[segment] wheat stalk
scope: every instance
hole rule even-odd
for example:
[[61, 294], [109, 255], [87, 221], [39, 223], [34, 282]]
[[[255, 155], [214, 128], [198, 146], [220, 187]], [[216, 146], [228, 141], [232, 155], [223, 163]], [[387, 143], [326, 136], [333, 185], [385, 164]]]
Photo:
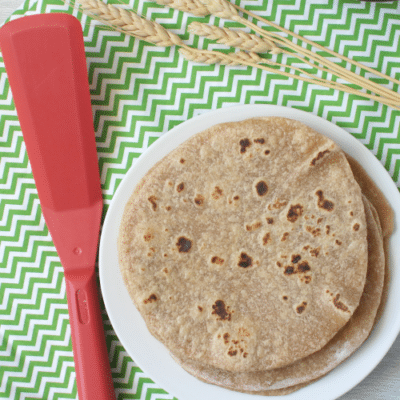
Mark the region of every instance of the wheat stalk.
[[[222, 18], [229, 19], [236, 21], [250, 28], [264, 37], [273, 41], [280, 43], [293, 50], [296, 53], [287, 53], [292, 56], [296, 57], [303, 61], [305, 56], [314, 61], [325, 66], [322, 70], [332, 73], [340, 78], [347, 80], [348, 82], [376, 93], [393, 101], [396, 105], [400, 105], [400, 95], [393, 91], [373, 82], [346, 69], [320, 55], [300, 46], [295, 44], [291, 41], [275, 32], [270, 32], [261, 28], [239, 15], [238, 10], [250, 15], [247, 11], [233, 4], [226, 0], [200, 0], [208, 9], [210, 13]], [[322, 50], [327, 51], [327, 49], [301, 37], [281, 27], [253, 14], [251, 16], [258, 19], [283, 32], [293, 36], [310, 44]], [[400, 82], [393, 79], [379, 72], [364, 66], [358, 63], [354, 64], [351, 60], [329, 50], [328, 52], [333, 55], [376, 74], [397, 84], [400, 84]], [[322, 68], [308, 62], [306, 63], [320, 69]], [[327, 71], [326, 67], [330, 68]]]
[[274, 45], [274, 43], [268, 40], [262, 38], [254, 34], [250, 34], [242, 31], [225, 28], [221, 28], [216, 26], [198, 22], [193, 22], [188, 26], [188, 31], [194, 34], [205, 37], [212, 40], [216, 40], [217, 42], [231, 47], [235, 47], [245, 51], [249, 51], [257, 53], [263, 53], [270, 52], [274, 54], [278, 53], [280, 51], [278, 47]]
[[[133, 12], [112, 5], [108, 5], [99, 0], [77, 0], [73, 3], [79, 3], [81, 9], [101, 22], [111, 27], [116, 30], [160, 46], [171, 46], [176, 45], [180, 47], [180, 52], [189, 59], [196, 60], [203, 60], [204, 63], [220, 63], [228, 65], [240, 65], [256, 67], [274, 73], [279, 73], [281, 75], [335, 89], [338, 89], [348, 93], [360, 95], [367, 98], [375, 100], [400, 110], [400, 106], [391, 99], [367, 93], [361, 93], [357, 90], [342, 84], [335, 82], [330, 82], [318, 77], [315, 77], [303, 70], [292, 66], [290, 68], [297, 71], [306, 76], [298, 75], [289, 72], [278, 70], [273, 67], [259, 64], [267, 62], [275, 66], [286, 68], [287, 66], [262, 59], [255, 52], [241, 52], [226, 54], [220, 52], [195, 49], [188, 46], [176, 35], [155, 22], [140, 17]], [[217, 11], [225, 14], [229, 8], [228, 6], [225, 10]]]
[[[202, 14], [204, 14], [204, 7], [206, 7], [209, 13], [219, 17], [236, 21], [252, 29], [263, 37], [274, 43], [276, 49], [277, 43], [292, 50], [293, 52], [281, 50], [279, 51], [296, 58], [310, 66], [324, 72], [330, 73], [350, 83], [371, 91], [377, 94], [393, 101], [395, 105], [400, 105], [400, 95], [393, 91], [352, 72], [329, 60], [322, 56], [294, 43], [288, 39], [275, 32], [266, 31], [239, 15], [238, 10], [275, 28], [280, 31], [297, 38], [311, 45], [353, 65], [373, 73], [376, 75], [389, 80], [396, 84], [400, 84], [400, 82], [368, 67], [365, 67], [361, 64], [353, 61], [300, 36], [289, 31], [271, 22], [225, 0], [185, 0], [186, 6], [180, 10], [194, 13], [193, 12], [196, 8], [194, 1], [202, 3]], [[174, 7], [173, 0], [155, 0], [158, 1], [166, 1], [170, 7]], [[307, 58], [314, 62], [307, 61]], [[217, 40], [221, 43], [221, 39]], [[276, 50], [271, 52], [277, 52]]]

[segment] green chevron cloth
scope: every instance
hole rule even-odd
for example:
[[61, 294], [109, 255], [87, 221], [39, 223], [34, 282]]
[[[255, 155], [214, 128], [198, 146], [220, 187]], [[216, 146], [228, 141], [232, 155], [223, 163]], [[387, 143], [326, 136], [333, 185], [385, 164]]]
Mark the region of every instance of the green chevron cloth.
[[[367, 99], [249, 67], [200, 64], [186, 61], [175, 47], [158, 47], [111, 30], [58, 0], [27, 0], [10, 18], [40, 13], [66, 12], [74, 14], [81, 22], [83, 28], [102, 185], [106, 212], [120, 181], [139, 156], [164, 133], [176, 125], [196, 115], [220, 108], [243, 104], [265, 104], [282, 105], [303, 110], [331, 121], [343, 128], [362, 143], [377, 157], [400, 188], [400, 111]], [[3, 62], [0, 57], [0, 378], [0, 399], [77, 399], [77, 393], [63, 270], [41, 213], [37, 194]], [[400, 2], [371, 3], [352, 0], [243, 0], [236, 3], [322, 45], [400, 80]], [[103, 319], [117, 399], [136, 399], [157, 400], [174, 398], [146, 376], [129, 356], [119, 341], [104, 310]], [[221, 26], [235, 27], [239, 25], [213, 17], [198, 17], [142, 0], [125, 0], [125, 8], [131, 8], [178, 34], [186, 43], [205, 49], [221, 49], [225, 47], [187, 33], [186, 27], [194, 20]], [[364, 74], [399, 93], [399, 89], [395, 84]], [[358, 68], [351, 69], [360, 74]], [[115, 0], [108, 3], [122, 3]]]

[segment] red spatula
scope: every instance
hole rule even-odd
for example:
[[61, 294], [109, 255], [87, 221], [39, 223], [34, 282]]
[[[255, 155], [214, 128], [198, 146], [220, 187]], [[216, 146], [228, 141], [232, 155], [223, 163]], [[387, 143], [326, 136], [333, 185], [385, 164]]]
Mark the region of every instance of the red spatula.
[[79, 399], [111, 399], [115, 398], [101, 315], [95, 271], [95, 263], [103, 202], [101, 190], [83, 38], [81, 25], [75, 17], [67, 14], [44, 14], [24, 17], [8, 23], [0, 29], [0, 46], [38, 192], [43, 214], [64, 269]]

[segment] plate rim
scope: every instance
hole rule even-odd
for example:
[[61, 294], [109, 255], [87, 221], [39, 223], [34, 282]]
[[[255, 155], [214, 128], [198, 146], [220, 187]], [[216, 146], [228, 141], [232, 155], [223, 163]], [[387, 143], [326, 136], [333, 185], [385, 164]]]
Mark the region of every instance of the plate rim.
[[[132, 355], [132, 343], [128, 338], [129, 333], [121, 326], [121, 317], [117, 313], [110, 288], [113, 277], [117, 288], [125, 292], [124, 297], [126, 302], [126, 294], [132, 304], [128, 308], [132, 310], [133, 304], [122, 281], [117, 259], [111, 255], [116, 253], [116, 238], [123, 209], [136, 184], [152, 165], [189, 137], [217, 123], [235, 121], [258, 116], [279, 116], [298, 120], [335, 141], [351, 156], [360, 163], [380, 189], [386, 194], [390, 192], [392, 196], [386, 196], [395, 214], [395, 229], [390, 242], [389, 251], [392, 257], [390, 261], [391, 279], [389, 283], [386, 307], [391, 299], [394, 271], [396, 280], [400, 285], [400, 251], [394, 248], [394, 241], [399, 235], [400, 213], [396, 211], [395, 204], [400, 205], [400, 193], [392, 178], [377, 158], [358, 140], [342, 128], [323, 118], [308, 112], [284, 106], [260, 104], [231, 106], [204, 112], [176, 126], [164, 134], [139, 156], [127, 172], [117, 188], [105, 217], [99, 244], [99, 270], [100, 286], [106, 310], [111, 323], [120, 342], [129, 355], [148, 377], [170, 394], [181, 400], [194, 400], [193, 387], [204, 389], [198, 399], [225, 399], [234, 400], [265, 399], [265, 396], [237, 392], [204, 383], [193, 377], [176, 364], [169, 355], [167, 349], [147, 332], [150, 336], [146, 341], [151, 344], [153, 353], [161, 352], [163, 358], [154, 358], [156, 354], [148, 354], [149, 360], [145, 358], [146, 349], [138, 349], [137, 343]], [[400, 332], [400, 309], [395, 323], [389, 324], [387, 307], [367, 340], [356, 353], [333, 370], [326, 376], [300, 390], [284, 397], [291, 400], [304, 400], [316, 395], [322, 400], [333, 400], [349, 391], [369, 375], [387, 353]], [[183, 385], [175, 385], [166, 377], [170, 377], [169, 371], [158, 369], [154, 364], [167, 358], [167, 364], [171, 362], [178, 368], [181, 377], [188, 382], [190, 394], [181, 390]], [[386, 325], [391, 325], [388, 336], [386, 330], [384, 343], [376, 343]], [[110, 261], [117, 261], [118, 274], [110, 274]], [[344, 371], [352, 367], [351, 378], [343, 382]], [[363, 362], [364, 368], [353, 370], [359, 359]], [[142, 319], [139, 327], [142, 332], [147, 330]], [[336, 379], [341, 379], [342, 385], [334, 385]], [[268, 396], [272, 399], [283, 398], [280, 396]], [[326, 394], [326, 384], [331, 388]], [[120, 201], [125, 199], [125, 203], [121, 206]], [[126, 324], [126, 317], [122, 319]], [[110, 241], [112, 249], [110, 253]]]

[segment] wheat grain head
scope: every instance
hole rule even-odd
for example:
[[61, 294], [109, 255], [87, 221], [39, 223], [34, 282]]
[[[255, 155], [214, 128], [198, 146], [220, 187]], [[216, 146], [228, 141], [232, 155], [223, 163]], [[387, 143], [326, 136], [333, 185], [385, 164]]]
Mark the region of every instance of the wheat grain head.
[[204, 16], [210, 13], [208, 9], [198, 0], [155, 0], [158, 4], [162, 5], [179, 10], [180, 11], [187, 12], [196, 16]]
[[257, 53], [264, 53], [272, 51], [277, 52], [277, 46], [271, 41], [262, 38], [254, 34], [250, 34], [239, 30], [232, 30], [227, 28], [223, 28], [198, 22], [193, 22], [189, 25], [188, 29], [191, 33], [208, 38], [208, 39], [215, 40], [219, 43], [238, 48], [247, 51], [251, 51]]
[[182, 45], [183, 43], [179, 36], [169, 31], [156, 22], [142, 18], [135, 13], [110, 4], [106, 4], [100, 0], [75, 0], [75, 3], [78, 3], [84, 11], [98, 20], [122, 32], [159, 46], [167, 47], [175, 45]]

